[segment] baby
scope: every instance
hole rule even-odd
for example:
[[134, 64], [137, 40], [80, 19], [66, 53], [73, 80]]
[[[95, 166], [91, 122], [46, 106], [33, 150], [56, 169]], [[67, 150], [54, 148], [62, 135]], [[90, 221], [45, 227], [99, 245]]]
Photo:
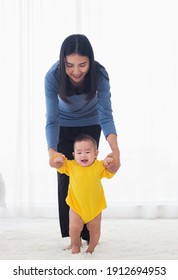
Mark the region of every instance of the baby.
[[69, 230], [71, 241], [71, 250], [73, 254], [79, 253], [81, 244], [80, 235], [85, 223], [89, 231], [90, 237], [89, 243], [86, 252], [92, 254], [99, 241], [101, 225], [101, 216], [102, 210], [106, 208], [106, 202], [101, 180], [104, 177], [109, 179], [113, 177], [115, 173], [110, 173], [105, 166], [112, 162], [112, 158], [108, 157], [101, 161], [97, 160], [98, 153], [96, 141], [90, 135], [81, 135], [74, 141], [74, 150], [73, 154], [74, 160], [67, 160], [64, 155], [58, 154], [55, 159], [57, 162], [61, 162], [61, 166], [58, 170], [58, 172], [63, 173], [69, 176], [69, 188], [66, 203], [70, 206], [69, 217]]

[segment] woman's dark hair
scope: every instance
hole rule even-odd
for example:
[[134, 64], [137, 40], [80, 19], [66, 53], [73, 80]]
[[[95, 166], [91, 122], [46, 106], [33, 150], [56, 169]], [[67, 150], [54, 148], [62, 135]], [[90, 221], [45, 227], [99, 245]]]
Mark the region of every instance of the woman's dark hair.
[[75, 34], [68, 36], [63, 42], [60, 50], [59, 65], [59, 78], [60, 76], [59, 83], [59, 95], [65, 102], [69, 102], [68, 98], [66, 97], [71, 95], [71, 83], [69, 78], [66, 73], [65, 66], [65, 57], [72, 54], [76, 53], [82, 56], [87, 56], [89, 59], [89, 70], [85, 77], [85, 88], [83, 89], [87, 99], [92, 99], [96, 94], [97, 87], [96, 82], [96, 66], [97, 64], [94, 59], [94, 54], [93, 49], [90, 42], [86, 36], [81, 34]]

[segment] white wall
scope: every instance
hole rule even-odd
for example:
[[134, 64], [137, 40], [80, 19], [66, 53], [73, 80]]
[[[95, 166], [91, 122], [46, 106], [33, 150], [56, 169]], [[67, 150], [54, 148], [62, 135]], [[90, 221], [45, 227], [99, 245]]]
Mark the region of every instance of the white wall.
[[[2, 212], [11, 215], [21, 214], [31, 216], [57, 216], [57, 193], [56, 172], [48, 167], [48, 159], [44, 129], [45, 125], [45, 112], [43, 83], [45, 74], [48, 69], [58, 58], [61, 43], [66, 36], [73, 33], [83, 33], [87, 35], [93, 45], [96, 60], [104, 64], [110, 75], [113, 109], [121, 154], [121, 168], [115, 177], [103, 182], [109, 206], [104, 215], [111, 217], [178, 217], [178, 180], [177, 176], [178, 164], [178, 103], [177, 99], [178, 65], [177, 43], [178, 39], [178, 4], [176, 0], [155, 1], [129, 0], [87, 0], [83, 1], [65, 0], [25, 0], [21, 1], [5, 0], [0, 0], [0, 25], [1, 45], [0, 57], [1, 91], [0, 114], [1, 137], [0, 142], [0, 171], [6, 184], [6, 197], [7, 209]], [[102, 136], [99, 157], [105, 156], [110, 149]]]

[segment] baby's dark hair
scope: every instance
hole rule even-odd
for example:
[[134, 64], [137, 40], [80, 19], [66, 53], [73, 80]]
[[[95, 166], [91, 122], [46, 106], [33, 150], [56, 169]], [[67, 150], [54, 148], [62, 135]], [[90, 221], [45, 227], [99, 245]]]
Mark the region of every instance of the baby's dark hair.
[[97, 148], [97, 143], [95, 139], [91, 136], [87, 134], [80, 134], [79, 136], [75, 138], [74, 144], [74, 146], [76, 142], [89, 141], [91, 141], [93, 144], [96, 150]]

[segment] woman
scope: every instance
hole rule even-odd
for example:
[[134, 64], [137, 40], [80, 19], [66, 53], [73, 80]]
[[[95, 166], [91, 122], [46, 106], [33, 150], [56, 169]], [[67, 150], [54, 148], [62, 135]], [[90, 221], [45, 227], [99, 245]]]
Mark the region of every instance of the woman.
[[[73, 145], [75, 138], [82, 133], [91, 135], [99, 146], [101, 128], [111, 149], [110, 157], [112, 157], [112, 163], [109, 164], [108, 169], [111, 173], [116, 172], [120, 166], [120, 154], [117, 142], [117, 135], [112, 114], [112, 109], [110, 97], [110, 87], [108, 75], [104, 67], [95, 61], [92, 47], [88, 39], [85, 35], [75, 34], [67, 37], [61, 45], [60, 56], [59, 60], [50, 68], [45, 77], [46, 118], [46, 136], [48, 147], [50, 167], [59, 168], [60, 164], [60, 155], [63, 160], [62, 153], [69, 159], [72, 159]], [[59, 215], [60, 225], [62, 237], [69, 237], [69, 208], [65, 201], [68, 191], [69, 178], [64, 174], [58, 173], [58, 193]], [[89, 234], [85, 225], [80, 237], [85, 240], [89, 241]], [[53, 157], [57, 155], [58, 153], [58, 157]]]

